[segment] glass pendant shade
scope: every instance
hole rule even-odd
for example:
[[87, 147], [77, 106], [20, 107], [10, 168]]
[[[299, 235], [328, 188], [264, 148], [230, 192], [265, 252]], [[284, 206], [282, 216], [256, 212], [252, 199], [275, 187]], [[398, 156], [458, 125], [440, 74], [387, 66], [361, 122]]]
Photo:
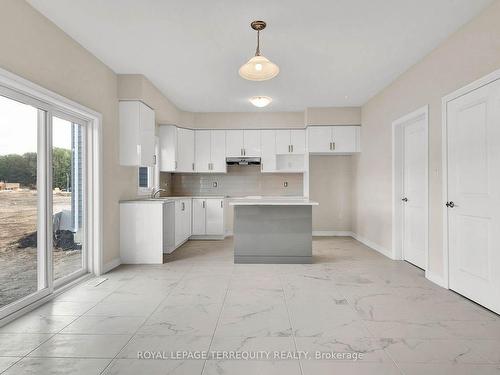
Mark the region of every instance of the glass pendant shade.
[[271, 79], [275, 77], [279, 72], [279, 67], [273, 63], [263, 56], [257, 55], [250, 59], [247, 63], [241, 66], [239, 70], [239, 74], [242, 78], [253, 81], [262, 81]]

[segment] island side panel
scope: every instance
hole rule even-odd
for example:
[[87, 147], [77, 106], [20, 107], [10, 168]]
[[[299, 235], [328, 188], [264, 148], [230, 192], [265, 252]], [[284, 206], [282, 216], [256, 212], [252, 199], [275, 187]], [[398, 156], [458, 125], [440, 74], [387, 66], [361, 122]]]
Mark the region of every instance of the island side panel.
[[234, 208], [234, 241], [235, 251], [234, 255], [235, 263], [312, 263], [312, 207], [308, 205], [241, 205]]

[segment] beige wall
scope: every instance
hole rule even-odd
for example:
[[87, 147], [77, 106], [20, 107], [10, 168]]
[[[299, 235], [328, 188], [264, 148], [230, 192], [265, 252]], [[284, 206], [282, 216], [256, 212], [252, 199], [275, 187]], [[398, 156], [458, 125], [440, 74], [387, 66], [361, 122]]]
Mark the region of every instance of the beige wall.
[[304, 112], [248, 112], [244, 113], [232, 112], [222, 113], [215, 112], [211, 113], [193, 113], [193, 127], [196, 128], [304, 128], [305, 124], [304, 119]]
[[352, 156], [310, 156], [310, 198], [320, 204], [313, 207], [313, 231], [352, 231], [353, 198], [353, 179]]
[[442, 251], [442, 221], [441, 126], [441, 97], [493, 71], [500, 68], [500, 0], [497, 0], [481, 14], [454, 34], [420, 62], [407, 71], [388, 87], [371, 99], [362, 109], [362, 152], [355, 161], [356, 197], [355, 220], [354, 229], [357, 234], [387, 249], [391, 249], [392, 224], [391, 219], [391, 123], [400, 117], [428, 103], [430, 114], [429, 132], [430, 220], [430, 242], [429, 271], [438, 276], [442, 275], [443, 264]]
[[1, 0], [0, 23], [0, 67], [103, 114], [103, 163], [104, 241], [103, 246], [105, 263], [119, 256], [119, 223], [118, 218], [119, 210], [118, 203], [120, 199], [134, 197], [137, 191], [134, 184], [136, 173], [135, 169], [120, 167], [118, 162], [119, 136], [117, 100], [117, 79], [115, 73], [25, 2], [18, 0]]
[[305, 125], [357, 125], [361, 124], [361, 107], [313, 107], [305, 109]]

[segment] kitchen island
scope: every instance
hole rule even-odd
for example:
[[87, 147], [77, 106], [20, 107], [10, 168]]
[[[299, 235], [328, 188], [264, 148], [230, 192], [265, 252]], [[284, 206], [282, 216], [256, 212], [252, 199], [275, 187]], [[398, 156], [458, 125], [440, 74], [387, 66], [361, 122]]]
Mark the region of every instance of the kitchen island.
[[303, 197], [247, 197], [245, 198], [234, 198], [229, 201], [229, 205], [234, 206], [234, 263], [312, 263], [312, 206], [319, 204]]

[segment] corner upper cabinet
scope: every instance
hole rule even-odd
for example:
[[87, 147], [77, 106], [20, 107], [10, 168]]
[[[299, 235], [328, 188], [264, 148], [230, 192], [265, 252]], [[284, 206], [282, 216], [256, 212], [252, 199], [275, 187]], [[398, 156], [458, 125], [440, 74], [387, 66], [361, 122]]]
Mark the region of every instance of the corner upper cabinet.
[[308, 149], [309, 153], [318, 154], [350, 154], [360, 152], [360, 126], [310, 126], [307, 128], [308, 134]]
[[119, 107], [120, 135], [120, 165], [125, 166], [153, 166], [155, 163], [155, 152], [154, 148], [155, 140], [155, 111], [140, 101], [119, 101]]
[[189, 129], [180, 128], [173, 125], [162, 125], [159, 127], [160, 149], [160, 170], [164, 172], [182, 172], [186, 173], [190, 172], [194, 172], [195, 154], [194, 146], [195, 142], [194, 137], [194, 131]]

